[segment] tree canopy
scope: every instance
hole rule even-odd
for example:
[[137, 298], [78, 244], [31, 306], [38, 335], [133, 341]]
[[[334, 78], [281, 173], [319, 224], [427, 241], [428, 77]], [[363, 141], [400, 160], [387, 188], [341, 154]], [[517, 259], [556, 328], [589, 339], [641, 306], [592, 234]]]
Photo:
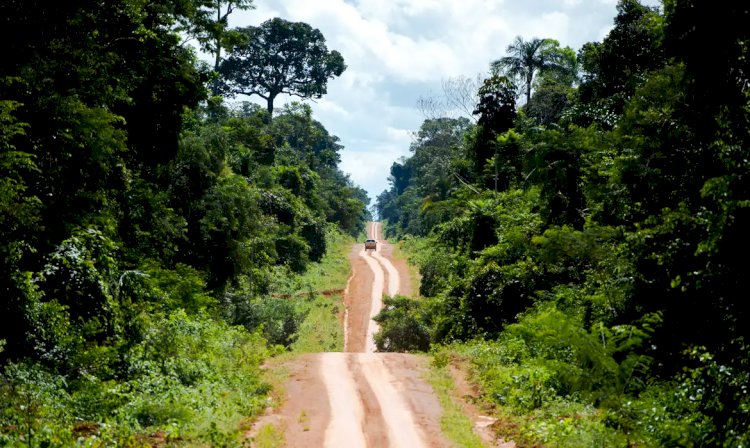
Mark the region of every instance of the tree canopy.
[[280, 93], [303, 98], [319, 98], [326, 93], [328, 80], [341, 75], [346, 68], [343, 57], [337, 50], [329, 51], [325, 43], [325, 39], [321, 32], [302, 22], [290, 22], [276, 17], [265, 22], [258, 27], [246, 27], [238, 30], [242, 35], [242, 42], [233, 47], [227, 59], [221, 63], [219, 70], [225, 82], [225, 91], [230, 94], [255, 95], [266, 100], [269, 114], [273, 114], [274, 100]]
[[532, 88], [535, 74], [547, 72], [555, 72], [564, 73], [569, 70], [564, 54], [559, 47], [559, 42], [553, 39], [533, 38], [526, 42], [519, 35], [506, 49], [507, 55], [491, 63], [493, 69], [520, 80], [523, 85], [527, 104], [530, 100]]
[[230, 48], [236, 43], [240, 35], [236, 29], [230, 29], [228, 22], [229, 16], [237, 10], [245, 10], [254, 9], [254, 0], [197, 0], [197, 8], [194, 16], [186, 20], [183, 28], [197, 39], [202, 49], [214, 56], [213, 70], [218, 71], [221, 60], [222, 50]]

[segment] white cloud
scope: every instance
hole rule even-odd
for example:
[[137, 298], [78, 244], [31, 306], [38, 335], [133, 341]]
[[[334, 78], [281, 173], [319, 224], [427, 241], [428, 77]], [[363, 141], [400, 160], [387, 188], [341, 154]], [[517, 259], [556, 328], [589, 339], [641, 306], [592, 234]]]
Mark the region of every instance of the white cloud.
[[413, 130], [409, 129], [402, 129], [390, 127], [386, 127], [386, 134], [389, 138], [391, 140], [397, 143], [409, 145], [412, 139]]
[[316, 102], [318, 110], [327, 113], [325, 114], [337, 115], [343, 119], [347, 119], [351, 118], [351, 113], [345, 109], [345, 108], [329, 99], [324, 97]]

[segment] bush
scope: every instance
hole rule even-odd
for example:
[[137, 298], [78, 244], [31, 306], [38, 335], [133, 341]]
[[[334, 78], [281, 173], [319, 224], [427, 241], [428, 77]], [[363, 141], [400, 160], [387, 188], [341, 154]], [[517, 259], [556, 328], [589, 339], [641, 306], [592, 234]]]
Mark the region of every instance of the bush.
[[250, 331], [258, 329], [269, 343], [281, 345], [288, 347], [297, 339], [299, 327], [306, 316], [295, 307], [293, 298], [266, 296], [253, 299], [241, 294], [226, 294], [229, 305], [230, 322], [234, 325], [241, 325]]
[[430, 344], [429, 329], [421, 301], [401, 296], [385, 298], [383, 310], [373, 319], [380, 324], [380, 330], [375, 336], [375, 342], [379, 351], [388, 352], [401, 351], [405, 352], [414, 351], [428, 351]]
[[36, 364], [11, 364], [6, 365], [4, 370], [0, 375], [0, 428], [4, 428], [0, 435], [0, 445], [5, 446], [22, 441], [29, 446], [59, 445], [64, 441], [70, 441], [73, 417], [70, 412], [71, 399], [65, 388], [66, 384], [65, 377], [48, 372], [43, 366]]

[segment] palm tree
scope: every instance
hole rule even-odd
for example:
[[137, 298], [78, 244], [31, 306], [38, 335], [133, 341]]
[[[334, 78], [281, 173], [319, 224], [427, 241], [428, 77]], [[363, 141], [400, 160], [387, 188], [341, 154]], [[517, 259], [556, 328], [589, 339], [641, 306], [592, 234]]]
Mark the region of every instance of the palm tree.
[[535, 73], [549, 71], [566, 71], [558, 42], [553, 39], [547, 39], [533, 38], [526, 42], [518, 35], [514, 42], [505, 49], [509, 55], [491, 63], [493, 70], [502, 71], [514, 78], [520, 78], [525, 83], [526, 103], [530, 102], [532, 83]]

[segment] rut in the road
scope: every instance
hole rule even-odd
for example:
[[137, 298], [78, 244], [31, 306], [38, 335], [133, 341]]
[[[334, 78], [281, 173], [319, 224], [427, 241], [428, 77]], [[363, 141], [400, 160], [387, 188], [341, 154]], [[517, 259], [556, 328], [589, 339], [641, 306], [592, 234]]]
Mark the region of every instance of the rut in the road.
[[[325, 447], [357, 448], [371, 446], [383, 446], [411, 448], [427, 447], [426, 438], [416, 420], [416, 411], [409, 402], [404, 392], [404, 384], [394, 376], [387, 355], [365, 353], [359, 354], [337, 353], [323, 353], [321, 357], [321, 370], [326, 380], [326, 386], [329, 390], [330, 404], [334, 413], [325, 434]], [[363, 397], [363, 393], [374, 395], [374, 400]], [[335, 414], [337, 410], [344, 411], [339, 415]], [[364, 409], [367, 402], [369, 409]]]
[[380, 223], [376, 222], [370, 226], [370, 238], [376, 240], [378, 244], [378, 248], [373, 251], [363, 249], [359, 254], [359, 257], [365, 260], [374, 276], [371, 297], [370, 313], [366, 335], [366, 353], [374, 353], [376, 349], [374, 338], [375, 333], [379, 330], [379, 326], [372, 318], [378, 314], [382, 308], [382, 299], [384, 291], [384, 286], [385, 278], [388, 278], [388, 295], [393, 296], [399, 293], [400, 285], [400, 277], [398, 272], [391, 262], [386, 258], [380, 255], [383, 246], [382, 242], [379, 238], [380, 232]]

